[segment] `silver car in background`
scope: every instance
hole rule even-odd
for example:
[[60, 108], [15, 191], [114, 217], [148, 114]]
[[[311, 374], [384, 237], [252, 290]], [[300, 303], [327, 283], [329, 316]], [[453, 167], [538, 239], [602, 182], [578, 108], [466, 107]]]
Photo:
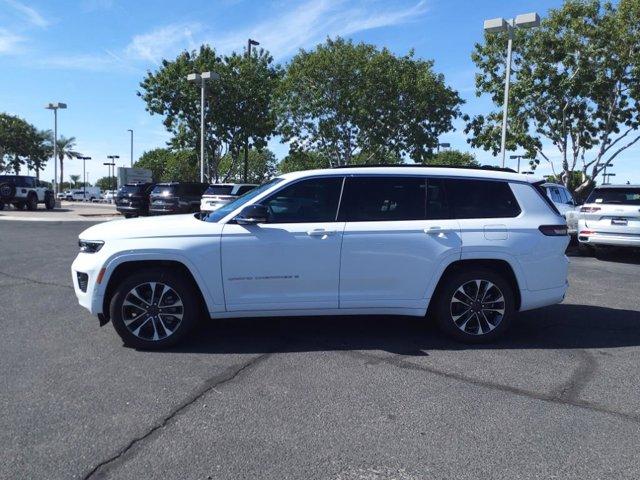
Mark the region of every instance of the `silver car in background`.
[[581, 250], [585, 253], [589, 253], [594, 247], [605, 246], [640, 247], [640, 185], [604, 185], [595, 188], [580, 209], [578, 225], [578, 239]]
[[568, 231], [569, 235], [576, 235], [578, 226], [578, 213], [577, 204], [569, 190], [565, 186], [554, 183], [546, 183], [542, 185], [548, 197], [555, 205], [559, 212], [565, 219], [567, 223]]
[[200, 210], [203, 212], [209, 212], [214, 211], [237, 198], [254, 189], [258, 185], [252, 184], [216, 184], [210, 185], [203, 195], [201, 201]]

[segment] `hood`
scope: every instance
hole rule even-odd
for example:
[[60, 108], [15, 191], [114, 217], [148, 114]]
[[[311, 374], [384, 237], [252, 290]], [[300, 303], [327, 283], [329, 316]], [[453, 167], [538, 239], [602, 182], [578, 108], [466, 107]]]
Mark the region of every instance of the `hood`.
[[192, 214], [172, 215], [114, 220], [95, 225], [83, 231], [78, 238], [85, 240], [100, 240], [170, 237], [177, 236], [211, 235], [219, 232], [222, 228], [222, 224], [201, 221]]

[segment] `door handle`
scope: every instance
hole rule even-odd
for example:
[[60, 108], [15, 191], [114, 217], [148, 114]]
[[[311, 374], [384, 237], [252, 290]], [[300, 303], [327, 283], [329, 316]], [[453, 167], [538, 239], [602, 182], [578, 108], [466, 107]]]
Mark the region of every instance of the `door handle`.
[[324, 237], [330, 235], [332, 235], [336, 233], [336, 231], [332, 231], [321, 229], [316, 229], [312, 230], [306, 232], [310, 236], [317, 236]]
[[424, 228], [424, 232], [427, 234], [436, 234], [447, 233], [451, 231], [451, 229], [444, 228], [439, 226], [434, 226], [430, 227]]

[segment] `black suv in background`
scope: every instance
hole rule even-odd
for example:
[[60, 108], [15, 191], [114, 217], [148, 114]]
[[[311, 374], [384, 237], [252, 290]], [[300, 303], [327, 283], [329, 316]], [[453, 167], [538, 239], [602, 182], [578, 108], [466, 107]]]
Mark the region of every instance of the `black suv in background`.
[[202, 195], [209, 185], [204, 183], [190, 182], [170, 182], [156, 184], [150, 195], [150, 203], [149, 214], [154, 215], [200, 212], [200, 203]]
[[154, 183], [138, 183], [134, 184], [126, 184], [119, 189], [115, 200], [116, 208], [125, 218], [137, 216], [144, 216], [149, 215], [149, 196], [155, 185]]

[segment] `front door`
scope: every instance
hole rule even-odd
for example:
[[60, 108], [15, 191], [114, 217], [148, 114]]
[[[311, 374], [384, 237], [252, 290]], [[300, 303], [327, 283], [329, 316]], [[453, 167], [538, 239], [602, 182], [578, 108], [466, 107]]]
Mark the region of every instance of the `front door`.
[[241, 225], [231, 222], [223, 227], [221, 248], [222, 272], [226, 306], [228, 311], [276, 310], [283, 309], [330, 309], [338, 307], [338, 292], [340, 252], [344, 222], [336, 221], [343, 177], [311, 177], [285, 186], [259, 202], [268, 208], [270, 215], [267, 223], [252, 225]]

